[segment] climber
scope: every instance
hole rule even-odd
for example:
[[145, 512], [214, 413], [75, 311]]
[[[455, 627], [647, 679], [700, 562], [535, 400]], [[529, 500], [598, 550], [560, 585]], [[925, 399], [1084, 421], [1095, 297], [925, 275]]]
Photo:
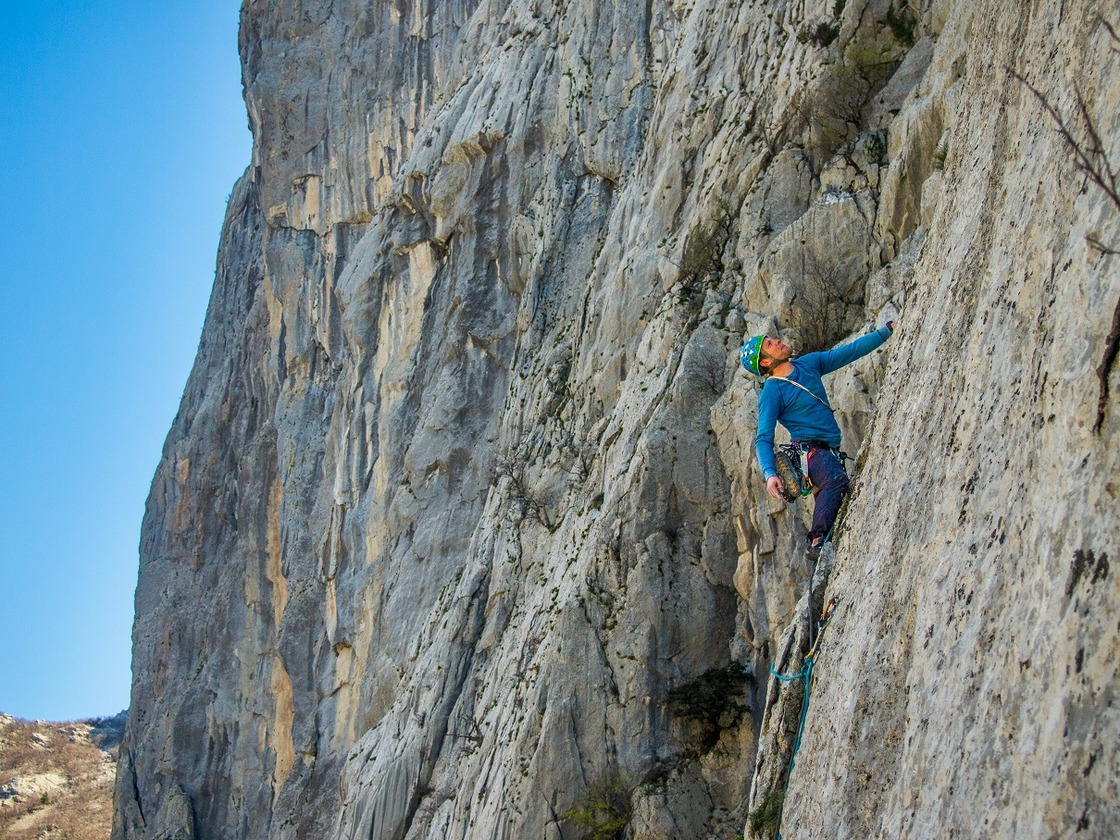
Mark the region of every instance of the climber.
[[815, 499], [812, 526], [808, 536], [808, 556], [815, 561], [824, 543], [829, 537], [849, 481], [840, 456], [841, 433], [822, 382], [822, 377], [866, 355], [883, 344], [894, 330], [894, 321], [843, 346], [794, 358], [791, 348], [776, 338], [759, 335], [748, 339], [740, 349], [740, 361], [746, 370], [766, 379], [759, 396], [758, 425], [755, 441], [756, 453], [766, 481], [768, 494], [782, 499], [782, 482], [777, 473], [774, 445], [774, 422], [779, 422], [789, 431], [794, 447], [807, 454], [807, 470]]

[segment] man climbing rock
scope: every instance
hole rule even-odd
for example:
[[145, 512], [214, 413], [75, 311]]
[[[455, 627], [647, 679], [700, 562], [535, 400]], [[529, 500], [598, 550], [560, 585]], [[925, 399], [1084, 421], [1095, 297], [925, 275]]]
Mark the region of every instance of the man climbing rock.
[[864, 356], [881, 346], [893, 332], [894, 324], [892, 320], [878, 329], [839, 347], [794, 358], [791, 348], [776, 338], [760, 335], [747, 339], [740, 351], [741, 364], [750, 372], [765, 379], [759, 398], [756, 452], [771, 497], [783, 498], [782, 481], [778, 476], [774, 448], [774, 426], [778, 421], [788, 430], [794, 447], [806, 456], [805, 461], [815, 500], [808, 552], [811, 559], [816, 559], [824, 543], [829, 537], [849, 481], [840, 456], [841, 433], [822, 382], [822, 377]]

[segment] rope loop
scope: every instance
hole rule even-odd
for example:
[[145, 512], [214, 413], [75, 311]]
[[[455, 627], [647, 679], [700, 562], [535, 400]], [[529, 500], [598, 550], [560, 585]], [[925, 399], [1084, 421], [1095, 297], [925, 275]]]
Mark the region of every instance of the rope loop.
[[789, 675], [784, 675], [776, 671], [772, 663], [770, 666], [770, 675], [785, 683], [793, 682], [806, 676], [806, 670], [804, 667], [795, 674]]

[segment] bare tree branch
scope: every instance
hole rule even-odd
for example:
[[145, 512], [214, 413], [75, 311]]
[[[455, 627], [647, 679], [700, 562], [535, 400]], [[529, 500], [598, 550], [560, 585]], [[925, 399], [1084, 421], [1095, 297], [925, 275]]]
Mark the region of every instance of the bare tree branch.
[[1111, 248], [1103, 244], [1099, 239], [1092, 235], [1086, 236], [1086, 240], [1093, 249], [1106, 256], [1120, 255], [1120, 250]]
[[[1073, 85], [1077, 107], [1074, 121], [1080, 122], [1080, 127], [1068, 122], [1051, 102], [1020, 73], [1009, 67], [1010, 74], [1031, 91], [1054, 122], [1073, 157], [1074, 166], [1103, 191], [1115, 207], [1120, 211], [1120, 185], [1097, 128], [1089, 112], [1085, 98], [1077, 84]], [[1106, 339], [1102, 360], [1096, 371], [1099, 383], [1097, 414], [1093, 428], [1095, 434], [1100, 432], [1108, 405], [1110, 392], [1109, 379], [1112, 367], [1120, 351], [1120, 298], [1114, 308], [1111, 330]], [[1110, 256], [1120, 254], [1118, 250], [1105, 245], [1092, 235], [1085, 237], [1090, 246], [1103, 255]], [[1120, 37], [1112, 25], [1101, 16], [1097, 20], [1106, 28], [1112, 41], [1112, 50], [1120, 52]], [[1083, 134], [1084, 139], [1079, 139], [1074, 132]]]
[[1059, 132], [1073, 156], [1075, 168], [1083, 173], [1094, 183], [1103, 190], [1115, 206], [1120, 210], [1120, 191], [1118, 187], [1117, 176], [1108, 159], [1098, 132], [1089, 114], [1086, 102], [1078, 86], [1074, 85], [1077, 104], [1077, 112], [1083, 123], [1082, 129], [1087, 137], [1086, 141], [1078, 140], [1074, 134], [1076, 127], [1071, 125], [1035, 86], [1014, 69], [1008, 68], [1010, 73], [1034, 94], [1044, 109], [1055, 123]]
[[811, 247], [801, 251], [801, 275], [796, 287], [796, 295], [793, 301], [790, 326], [797, 338], [799, 352], [804, 353], [819, 351], [832, 347], [854, 327], [847, 297], [856, 281], [832, 255], [824, 255]]
[[1098, 20], [1108, 31], [1113, 42], [1111, 46], [1112, 50], [1116, 52], [1120, 52], [1120, 37], [1112, 25], [1106, 20], [1102, 16], [1098, 16]]

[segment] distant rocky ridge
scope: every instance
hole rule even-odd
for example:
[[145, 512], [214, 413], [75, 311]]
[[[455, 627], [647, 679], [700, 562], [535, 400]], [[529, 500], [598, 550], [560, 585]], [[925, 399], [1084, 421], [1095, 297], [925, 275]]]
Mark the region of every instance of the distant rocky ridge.
[[[384, 0], [244, 0], [239, 41], [254, 157], [231, 195], [199, 353], [153, 483], [141, 536], [131, 711], [116, 784], [114, 839], [572, 840], [613, 834], [629, 840], [725, 840], [731, 836], [821, 838], [1106, 836], [1120, 822], [1119, 681], [1120, 395], [1120, 204], [1107, 194], [1120, 162], [1120, 56], [1115, 5], [1095, 0]], [[803, 349], [846, 339], [890, 320], [899, 327], [886, 346], [828, 381], [856, 478], [816, 600], [839, 600], [819, 650], [797, 769], [787, 771], [802, 706], [794, 688], [774, 684], [771, 665], [795, 673], [811, 615], [803, 541], [808, 504], [787, 505], [766, 496], [752, 450], [758, 383], [736, 366], [743, 335], [779, 329]]]
[[28, 722], [0, 713], [0, 836], [7, 840], [108, 840], [112, 824], [112, 786], [119, 747], [127, 719], [127, 711], [116, 716], [64, 723]]

